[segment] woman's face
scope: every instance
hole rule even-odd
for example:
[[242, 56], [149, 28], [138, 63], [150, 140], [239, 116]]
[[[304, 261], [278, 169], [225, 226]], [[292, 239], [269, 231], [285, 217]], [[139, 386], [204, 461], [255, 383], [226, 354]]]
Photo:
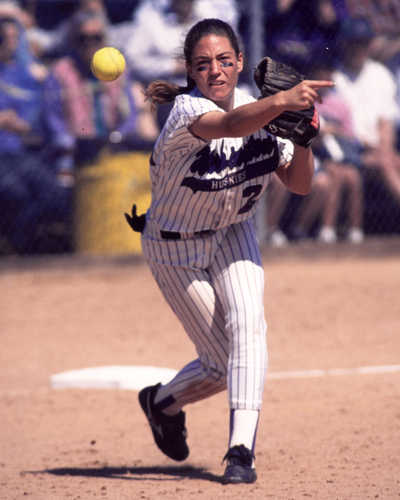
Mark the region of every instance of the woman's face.
[[231, 110], [233, 106], [234, 90], [238, 81], [238, 74], [243, 70], [243, 56], [241, 53], [237, 56], [228, 38], [223, 36], [211, 35], [202, 38], [195, 47], [192, 58], [191, 64], [186, 64], [190, 77], [194, 79], [199, 90], [204, 96], [212, 101], [226, 111]]
[[89, 67], [93, 56], [95, 52], [104, 46], [105, 38], [104, 27], [102, 21], [96, 18], [87, 21], [81, 25], [75, 41], [75, 46], [83, 62]]
[[18, 47], [19, 35], [18, 27], [14, 23], [10, 22], [11, 23], [3, 23], [0, 30], [0, 61], [5, 62], [9, 61], [14, 55]]

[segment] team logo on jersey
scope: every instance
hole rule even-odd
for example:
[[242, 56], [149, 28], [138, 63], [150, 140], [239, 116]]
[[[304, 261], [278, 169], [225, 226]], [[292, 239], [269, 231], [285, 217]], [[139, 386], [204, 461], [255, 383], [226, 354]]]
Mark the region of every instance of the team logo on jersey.
[[[186, 177], [180, 185], [191, 188], [193, 192], [200, 191], [217, 191], [237, 186], [251, 179], [271, 173], [278, 167], [279, 161], [279, 156], [275, 141], [270, 137], [259, 139], [251, 136], [247, 142], [238, 150], [232, 149], [229, 158], [223, 149], [224, 142], [222, 140], [221, 155], [216, 151], [212, 151], [209, 145], [205, 146], [202, 150], [198, 152], [195, 159], [190, 168], [191, 173], [196, 174], [202, 177], [208, 174], [226, 172], [225, 176], [212, 179], [208, 179], [193, 177]], [[261, 156], [262, 160], [253, 161]], [[235, 168], [235, 172], [228, 172]]]

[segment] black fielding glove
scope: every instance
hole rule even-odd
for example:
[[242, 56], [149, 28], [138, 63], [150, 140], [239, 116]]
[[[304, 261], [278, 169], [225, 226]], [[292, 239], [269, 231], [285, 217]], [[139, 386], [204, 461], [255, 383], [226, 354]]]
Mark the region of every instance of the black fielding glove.
[[[299, 111], [285, 111], [271, 121], [263, 127], [267, 132], [284, 139], [288, 139], [297, 144], [304, 147], [308, 147], [314, 137], [318, 134], [320, 126], [318, 113], [314, 105], [307, 109]], [[254, 70], [254, 79], [257, 86], [261, 92], [261, 98], [269, 97], [278, 93], [278, 92], [288, 90], [305, 80], [305, 76], [299, 73], [294, 69], [287, 65], [274, 60], [265, 56]]]

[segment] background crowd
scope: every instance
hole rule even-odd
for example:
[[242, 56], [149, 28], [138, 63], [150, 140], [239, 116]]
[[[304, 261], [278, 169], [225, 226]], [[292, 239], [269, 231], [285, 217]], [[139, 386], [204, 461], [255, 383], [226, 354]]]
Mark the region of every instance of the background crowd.
[[[241, 36], [245, 57], [251, 50], [252, 19], [249, 13], [249, 0], [69, 0], [0, 0], [0, 211], [0, 255], [73, 251], [73, 197], [77, 170], [94, 162], [105, 149], [113, 154], [122, 154], [127, 151], [150, 151], [170, 109], [162, 105], [154, 114], [143, 98], [143, 90], [152, 79], [165, 78], [180, 83], [184, 81], [186, 72], [177, 52], [188, 29], [201, 18], [216, 17], [228, 21]], [[377, 2], [370, 0], [272, 0], [264, 3], [262, 45], [265, 54], [291, 65], [310, 78], [335, 80], [336, 87], [325, 92], [323, 104], [318, 106], [321, 119], [321, 132], [312, 145], [316, 158], [314, 184], [309, 196], [290, 195], [276, 177], [268, 189], [264, 216], [269, 245], [280, 246], [310, 238], [326, 244], [346, 239], [357, 245], [369, 234], [400, 234], [400, 1]], [[91, 73], [90, 63], [95, 50], [107, 45], [115, 46], [126, 56], [127, 68], [122, 78], [110, 83], [99, 82]], [[248, 63], [239, 85], [253, 93], [252, 68]]]

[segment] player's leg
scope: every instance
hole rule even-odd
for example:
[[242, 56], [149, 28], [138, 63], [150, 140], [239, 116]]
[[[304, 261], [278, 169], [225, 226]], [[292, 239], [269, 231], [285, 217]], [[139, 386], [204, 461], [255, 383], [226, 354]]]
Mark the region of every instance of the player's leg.
[[331, 182], [331, 177], [326, 170], [321, 168], [315, 172], [312, 187], [310, 192], [302, 201], [296, 217], [294, 232], [295, 237], [300, 238], [308, 237], [310, 229], [316, 218], [320, 216], [324, 222], [326, 211], [326, 201], [330, 192]]
[[240, 224], [233, 225], [228, 232], [218, 251], [214, 262], [209, 270], [218, 295], [226, 312], [226, 324], [228, 329], [230, 350], [228, 370], [229, 374], [228, 383], [229, 399], [231, 408], [257, 410], [261, 408], [267, 365], [266, 326], [263, 301], [264, 287], [264, 274], [255, 229], [250, 221], [246, 221]]
[[225, 325], [225, 313], [210, 281], [209, 273], [204, 270], [194, 270], [172, 266], [165, 266], [149, 262], [154, 276], [165, 298], [194, 344], [199, 357], [186, 366], [167, 384], [161, 387], [157, 396], [156, 400], [167, 414], [176, 412], [184, 406], [208, 397], [225, 389], [227, 383], [226, 379], [229, 350], [228, 343], [228, 337]]
[[202, 270], [197, 271], [171, 266], [164, 266], [149, 260], [149, 265], [157, 282], [167, 301], [180, 320], [196, 347], [199, 358], [185, 366], [168, 384], [144, 388], [139, 394], [139, 400], [151, 426], [156, 445], [169, 457], [179, 461], [186, 459], [189, 452], [186, 441], [185, 415], [182, 410], [183, 406], [200, 400], [226, 389], [228, 354], [228, 337], [226, 333], [224, 311], [211, 285], [208, 273]]
[[250, 220], [231, 227], [217, 254], [215, 261], [210, 269], [217, 292], [227, 313], [227, 327], [230, 340], [230, 346], [228, 370], [228, 392], [231, 411], [231, 423], [229, 449], [227, 455], [228, 465], [224, 477], [225, 482], [252, 482], [256, 480], [254, 465], [254, 452], [257, 429], [268, 363], [266, 337], [266, 326], [263, 303], [264, 283], [264, 275], [255, 230]]
[[348, 241], [355, 243], [361, 243], [364, 239], [363, 225], [364, 213], [364, 188], [362, 175], [360, 170], [351, 164], [344, 164], [342, 167], [345, 178], [345, 183], [347, 190], [347, 199], [349, 218], [349, 230], [347, 236]]

